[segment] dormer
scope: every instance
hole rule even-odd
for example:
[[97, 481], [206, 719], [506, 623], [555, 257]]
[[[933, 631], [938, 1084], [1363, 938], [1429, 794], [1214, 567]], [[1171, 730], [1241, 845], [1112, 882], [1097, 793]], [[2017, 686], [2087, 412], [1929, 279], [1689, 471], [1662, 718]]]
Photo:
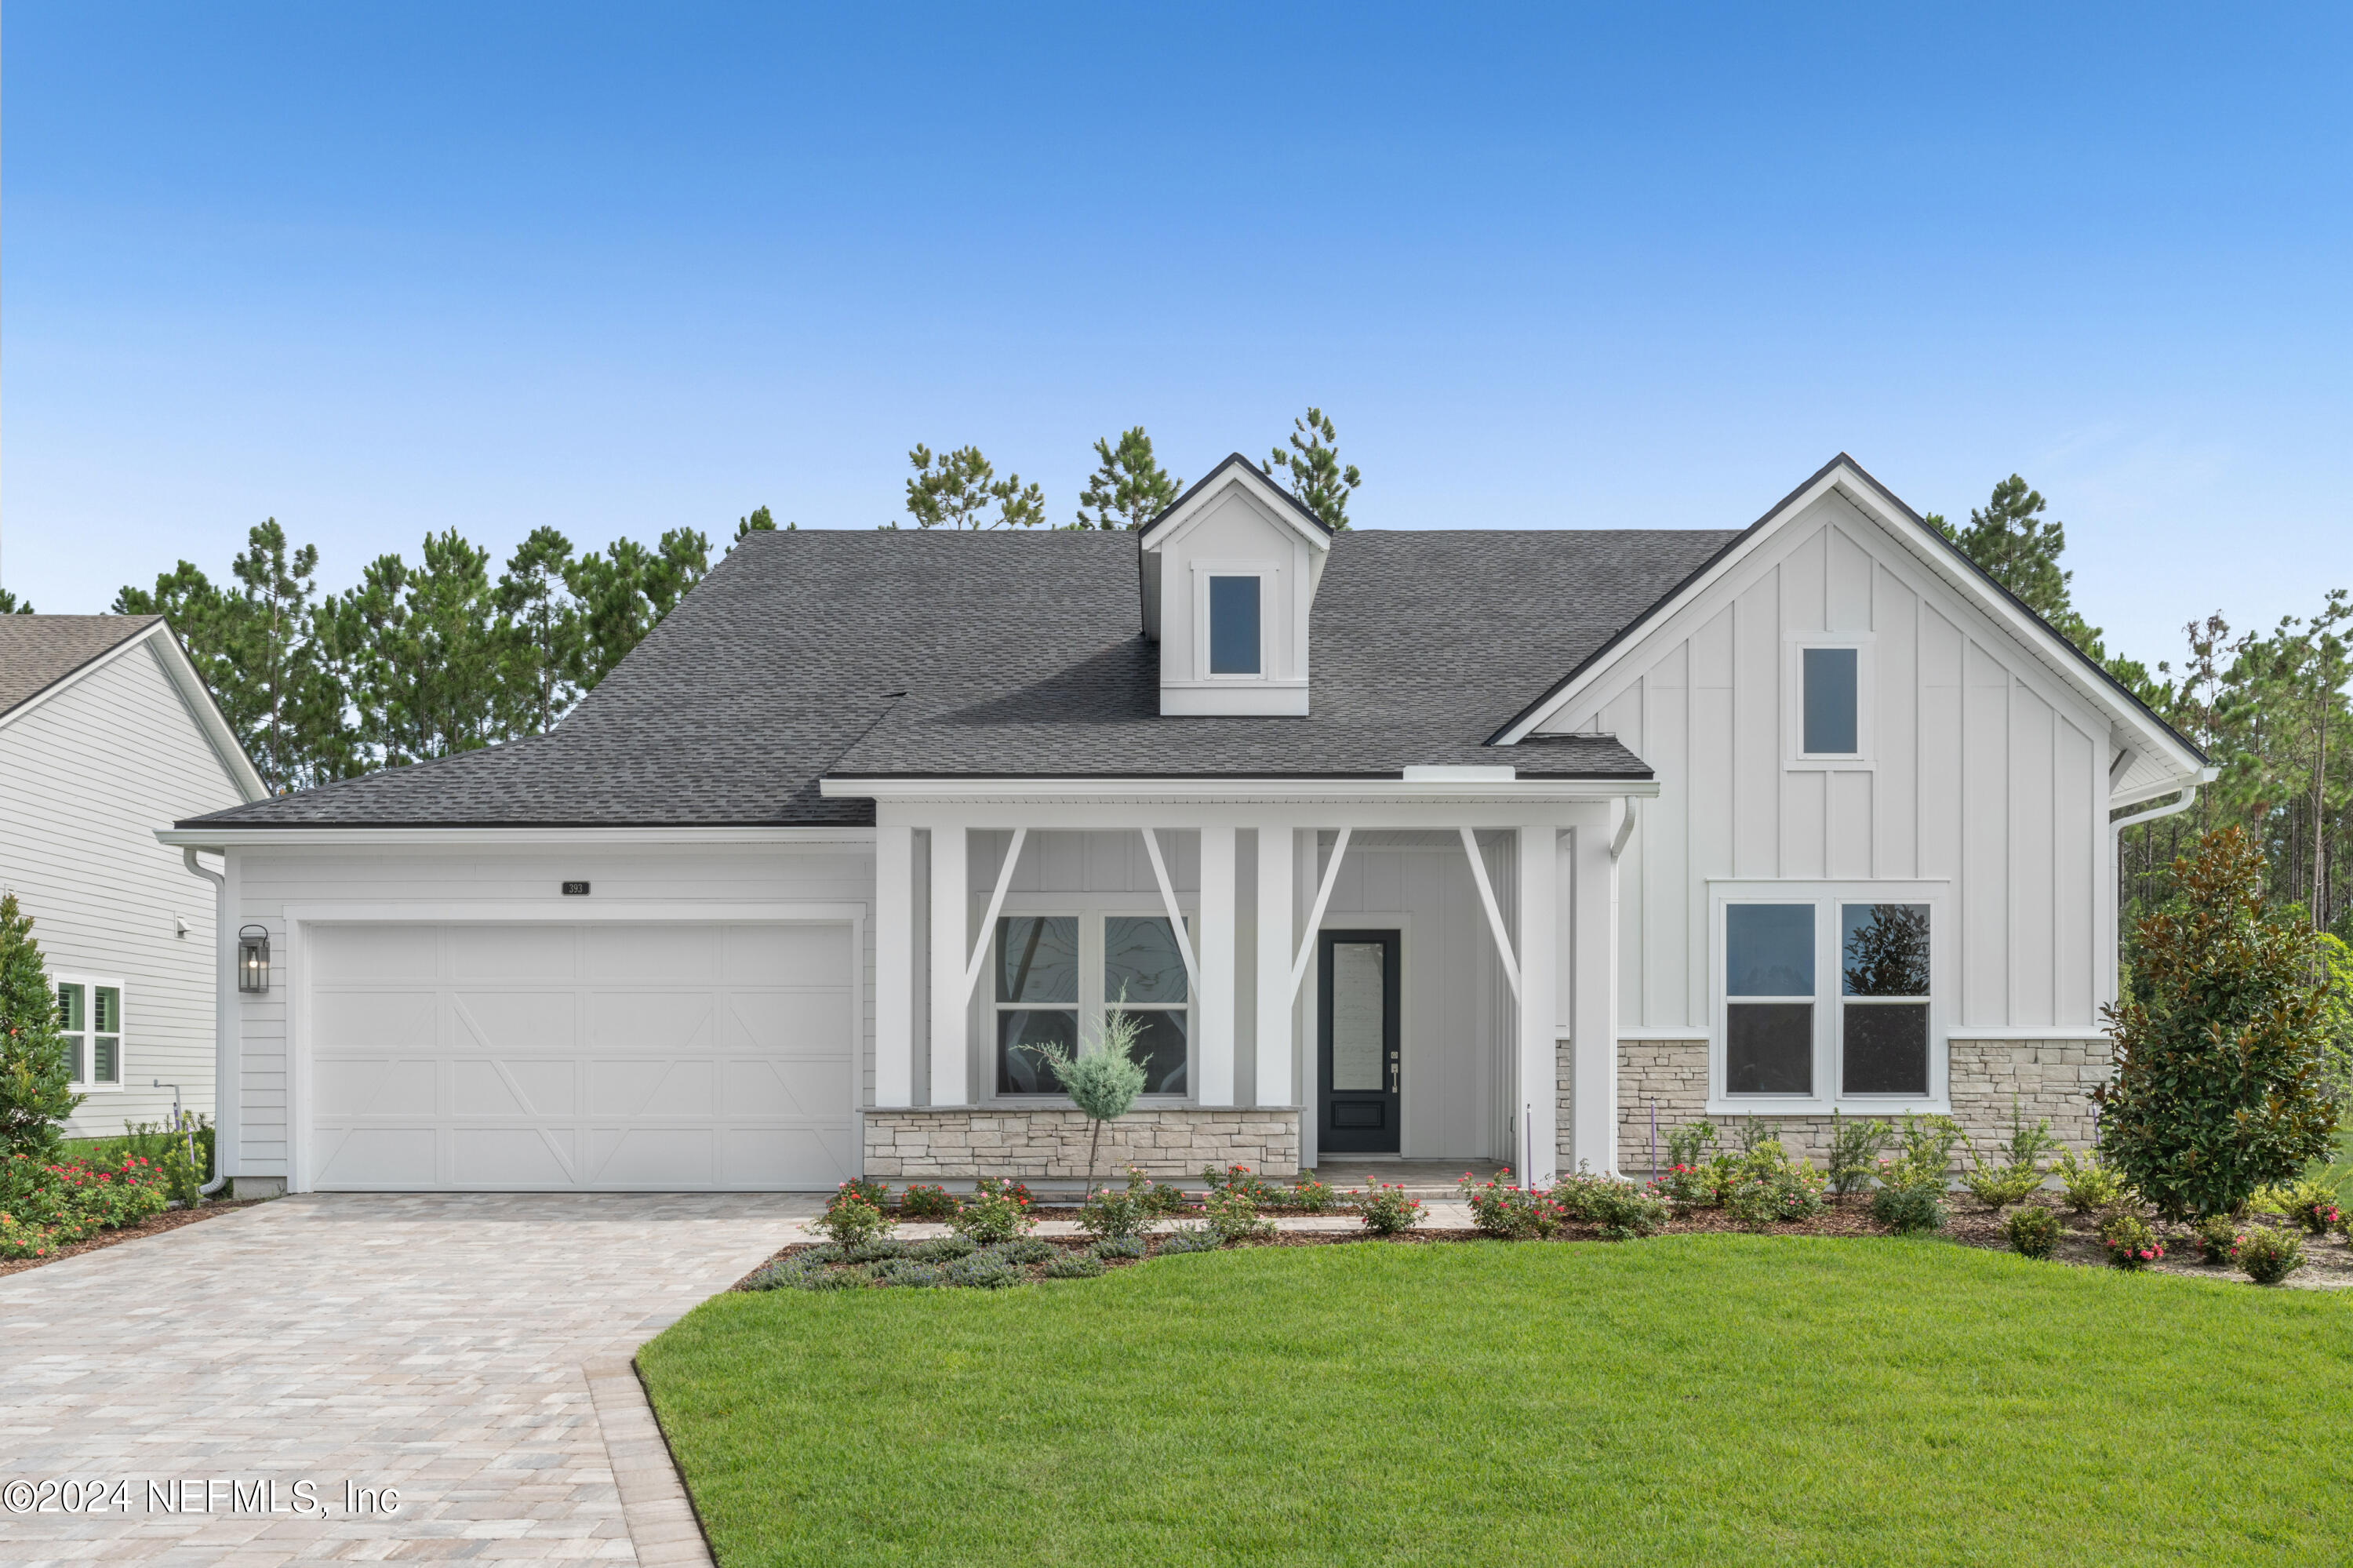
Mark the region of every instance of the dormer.
[[1309, 711], [1309, 611], [1329, 553], [1332, 531], [1241, 454], [1230, 455], [1144, 529], [1139, 539], [1145, 632], [1159, 648], [1160, 713], [1164, 715], [1305, 715]]

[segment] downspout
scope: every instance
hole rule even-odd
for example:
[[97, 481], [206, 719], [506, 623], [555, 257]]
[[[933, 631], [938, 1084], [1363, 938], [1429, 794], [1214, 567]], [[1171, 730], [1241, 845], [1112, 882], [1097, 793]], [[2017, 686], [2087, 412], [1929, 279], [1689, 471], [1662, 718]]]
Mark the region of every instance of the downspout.
[[214, 884], [216, 906], [215, 962], [216, 973], [216, 1067], [214, 1129], [216, 1176], [198, 1190], [206, 1197], [219, 1192], [228, 1182], [229, 1128], [225, 1110], [233, 1087], [229, 1062], [229, 1045], [234, 1022], [227, 968], [222, 960], [221, 936], [230, 927], [225, 875], [201, 866], [195, 847], [184, 847], [184, 863], [189, 872]]
[[2195, 803], [2200, 786], [2196, 781], [2184, 786], [2180, 800], [2171, 804], [2111, 820], [2108, 825], [2112, 835], [2112, 845], [2119, 839], [2122, 832], [2128, 827], [2144, 824], [2185, 811]]

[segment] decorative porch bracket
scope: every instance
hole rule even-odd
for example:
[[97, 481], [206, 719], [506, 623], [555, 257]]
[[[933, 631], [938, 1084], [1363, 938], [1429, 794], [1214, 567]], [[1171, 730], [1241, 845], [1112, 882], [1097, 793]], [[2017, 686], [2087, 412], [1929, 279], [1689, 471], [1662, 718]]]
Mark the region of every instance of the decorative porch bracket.
[[1192, 996], [1202, 997], [1201, 977], [1194, 948], [1187, 932], [1155, 830], [1147, 826], [1140, 830], [1187, 972]]
[[1294, 1000], [1314, 953], [1321, 922], [1335, 887], [1343, 859], [1352, 833], [1352, 828], [1343, 827], [1338, 832], [1332, 856], [1322, 878], [1290, 976], [1288, 993]]
[[1463, 826], [1459, 830], [1468, 862], [1484, 908], [1504, 973], [1515, 1003], [1522, 998], [1521, 974], [1483, 859], [1479, 851], [1474, 832], [1471, 827]]
[[1025, 842], [1028, 828], [1024, 826], [1015, 828], [965, 975], [961, 1001], [967, 1004], [986, 961], [993, 934]]

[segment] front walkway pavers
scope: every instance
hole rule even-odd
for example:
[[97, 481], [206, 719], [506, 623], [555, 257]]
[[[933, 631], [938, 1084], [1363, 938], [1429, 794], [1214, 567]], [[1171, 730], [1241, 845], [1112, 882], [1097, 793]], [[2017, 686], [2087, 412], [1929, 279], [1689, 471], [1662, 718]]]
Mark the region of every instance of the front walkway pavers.
[[[0, 1563], [280, 1563], [340, 1560], [637, 1561], [614, 1472], [641, 1450], [609, 1450], [584, 1365], [609, 1363], [800, 1234], [818, 1199], [773, 1195], [323, 1195], [294, 1197], [0, 1279], [0, 1483], [106, 1480], [110, 1506], [77, 1515], [0, 1510]], [[399, 1511], [387, 1517], [345, 1510], [345, 1486], [399, 1491]], [[277, 1513], [237, 1510], [231, 1483], [277, 1482]], [[290, 1512], [295, 1482], [309, 1481], [326, 1518]], [[181, 1487], [188, 1511], [170, 1511], [148, 1483]], [[111, 1506], [119, 1480], [131, 1481], [128, 1508]]]

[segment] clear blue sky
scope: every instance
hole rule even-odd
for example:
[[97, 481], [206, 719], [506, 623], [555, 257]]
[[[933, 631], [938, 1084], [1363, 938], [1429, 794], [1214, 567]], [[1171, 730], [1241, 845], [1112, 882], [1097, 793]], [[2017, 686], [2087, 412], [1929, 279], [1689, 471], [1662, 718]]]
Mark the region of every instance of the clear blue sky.
[[500, 553], [543, 523], [587, 546], [690, 524], [721, 538], [755, 503], [807, 526], [871, 526], [899, 511], [909, 446], [976, 443], [1071, 514], [1095, 437], [1140, 421], [1188, 480], [1232, 449], [1261, 457], [1306, 403], [1324, 405], [1366, 477], [1355, 514], [1365, 527], [1739, 526], [1841, 448], [1917, 506], [1959, 514], [2014, 469], [2066, 520], [2081, 607], [2127, 652], [2169, 655], [2183, 620], [2220, 607], [2243, 625], [2308, 609], [2353, 567], [2353, 11], [2342, 6], [1372, 7], [870, 7], [16, 3], [0, 56], [5, 582], [47, 610], [93, 610], [185, 555], [216, 574], [266, 514], [321, 547], [329, 585], [446, 525]]

